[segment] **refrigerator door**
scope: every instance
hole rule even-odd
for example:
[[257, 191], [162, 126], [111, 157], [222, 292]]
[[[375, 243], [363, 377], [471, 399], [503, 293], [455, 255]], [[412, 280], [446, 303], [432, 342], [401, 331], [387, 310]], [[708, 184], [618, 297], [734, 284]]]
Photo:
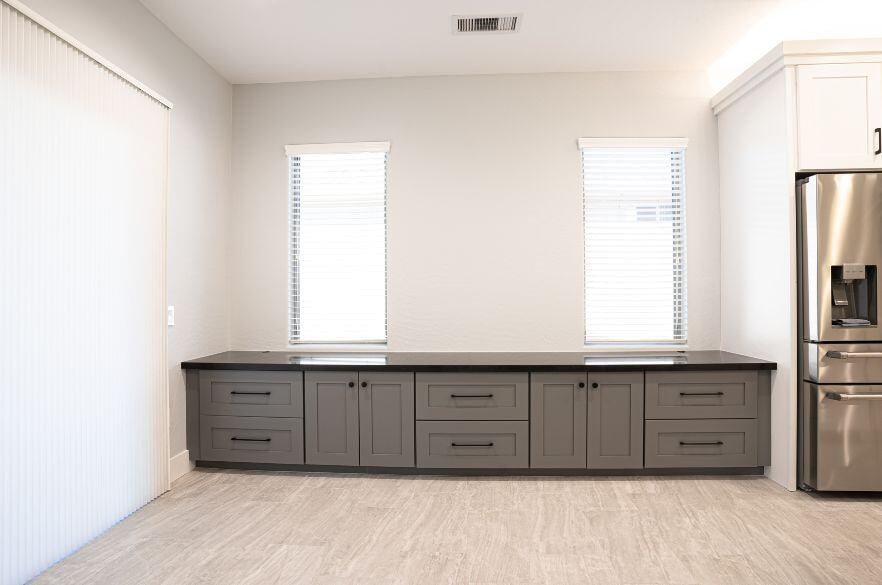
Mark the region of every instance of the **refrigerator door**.
[[831, 344], [808, 342], [802, 342], [802, 364], [804, 364], [803, 376], [805, 380], [826, 384], [871, 383], [882, 383], [882, 343], [841, 343]]
[[818, 385], [806, 381], [803, 389], [809, 407], [805, 414], [808, 433], [804, 435], [806, 451], [815, 455], [804, 470], [804, 479], [809, 486], [821, 491], [882, 491], [882, 385]]
[[[801, 298], [803, 339], [815, 341], [882, 341], [877, 315], [882, 287], [876, 286], [877, 272], [882, 270], [882, 173], [854, 173], [850, 174], [821, 174], [813, 176], [801, 185], [800, 217], [802, 266]], [[859, 325], [863, 319], [846, 320], [845, 324], [833, 322], [842, 317], [866, 317], [869, 311], [871, 325]]]

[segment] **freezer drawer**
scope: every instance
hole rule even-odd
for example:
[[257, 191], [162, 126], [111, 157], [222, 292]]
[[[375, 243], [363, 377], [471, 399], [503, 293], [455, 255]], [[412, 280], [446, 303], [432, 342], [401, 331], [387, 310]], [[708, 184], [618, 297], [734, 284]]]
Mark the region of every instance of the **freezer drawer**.
[[819, 385], [807, 382], [802, 385], [807, 408], [803, 411], [804, 421], [804, 481], [812, 488], [825, 491], [882, 491], [882, 385]]
[[882, 343], [834, 344], [803, 342], [802, 346], [804, 370], [804, 379], [824, 384], [838, 384], [882, 382]]

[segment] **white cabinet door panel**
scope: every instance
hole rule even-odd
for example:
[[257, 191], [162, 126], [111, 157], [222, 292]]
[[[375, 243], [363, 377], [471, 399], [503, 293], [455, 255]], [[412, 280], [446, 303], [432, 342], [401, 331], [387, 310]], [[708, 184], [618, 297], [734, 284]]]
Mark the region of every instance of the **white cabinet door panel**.
[[882, 156], [875, 154], [879, 149], [879, 129], [882, 125], [882, 63], [851, 63], [843, 64], [802, 65], [797, 67], [797, 89], [798, 147], [799, 167], [803, 170], [882, 168]]

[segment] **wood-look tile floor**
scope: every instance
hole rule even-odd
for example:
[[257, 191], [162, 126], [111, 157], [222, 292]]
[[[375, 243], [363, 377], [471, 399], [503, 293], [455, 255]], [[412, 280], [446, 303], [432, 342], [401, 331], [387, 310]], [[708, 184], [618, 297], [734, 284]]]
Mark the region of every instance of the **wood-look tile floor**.
[[843, 584], [882, 584], [882, 499], [820, 496], [788, 492], [765, 478], [643, 478], [476, 478], [380, 476], [197, 470], [178, 480], [170, 492], [146, 506], [36, 579], [36, 583], [177, 584], [431, 584], [435, 583], [528, 584]]

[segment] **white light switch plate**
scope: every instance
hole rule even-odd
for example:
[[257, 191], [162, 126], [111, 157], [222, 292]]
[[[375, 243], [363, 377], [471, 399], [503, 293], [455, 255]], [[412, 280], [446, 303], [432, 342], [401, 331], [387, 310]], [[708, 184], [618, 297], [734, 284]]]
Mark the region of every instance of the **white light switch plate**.
[[175, 310], [174, 306], [167, 306], [167, 326], [175, 326]]

